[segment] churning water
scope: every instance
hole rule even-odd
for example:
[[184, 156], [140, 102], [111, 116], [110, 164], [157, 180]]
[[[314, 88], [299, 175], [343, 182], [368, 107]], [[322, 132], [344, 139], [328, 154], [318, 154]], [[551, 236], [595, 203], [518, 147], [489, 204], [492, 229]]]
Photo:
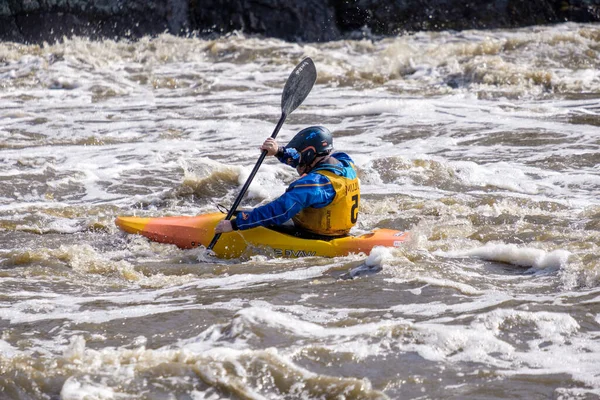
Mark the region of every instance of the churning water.
[[[598, 399], [600, 393], [600, 25], [566, 24], [513, 30], [421, 33], [376, 41], [347, 41], [302, 45], [239, 35], [210, 40], [164, 36], [132, 42], [69, 40], [50, 46], [0, 43], [0, 398], [5, 399], [485, 399]], [[357, 163], [364, 195], [357, 233], [379, 227], [411, 231], [411, 240], [398, 249], [378, 249], [366, 260], [383, 270], [348, 281], [339, 277], [368, 258], [360, 254], [337, 258], [274, 259], [260, 256], [228, 261], [213, 260], [201, 249], [185, 251], [121, 233], [112, 223], [117, 215], [161, 216], [203, 214], [231, 204], [259, 155], [258, 147], [279, 120], [281, 90], [292, 68], [306, 55], [314, 60], [320, 77], [306, 101], [288, 118], [278, 138], [283, 144], [306, 125], [322, 124], [334, 131], [335, 147], [350, 154]], [[242, 205], [254, 206], [279, 196], [295, 177], [295, 171], [270, 159], [263, 164]]]

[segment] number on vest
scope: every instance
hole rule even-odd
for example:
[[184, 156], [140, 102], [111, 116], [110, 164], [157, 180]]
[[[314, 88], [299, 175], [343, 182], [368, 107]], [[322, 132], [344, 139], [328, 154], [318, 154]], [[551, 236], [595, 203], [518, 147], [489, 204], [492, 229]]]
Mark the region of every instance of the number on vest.
[[350, 211], [350, 218], [352, 223], [355, 224], [357, 221], [358, 215], [359, 199], [358, 195], [356, 195], [352, 196], [352, 198], [353, 204]]

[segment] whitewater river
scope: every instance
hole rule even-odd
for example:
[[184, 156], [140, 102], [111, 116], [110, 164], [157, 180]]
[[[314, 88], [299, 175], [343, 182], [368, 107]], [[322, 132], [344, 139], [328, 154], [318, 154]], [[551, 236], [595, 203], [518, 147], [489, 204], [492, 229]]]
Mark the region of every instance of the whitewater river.
[[[600, 25], [567, 24], [516, 30], [422, 33], [394, 38], [303, 45], [239, 35], [213, 40], [164, 36], [132, 43], [78, 39], [45, 46], [0, 43], [0, 399], [183, 399], [599, 399], [600, 387]], [[334, 132], [335, 147], [350, 154], [356, 161], [364, 195], [356, 233], [379, 227], [410, 231], [411, 239], [401, 247], [336, 258], [277, 259], [260, 256], [224, 261], [212, 259], [203, 248], [185, 251], [120, 232], [113, 223], [117, 215], [159, 216], [199, 214], [231, 205], [259, 155], [258, 147], [279, 120], [282, 87], [295, 65], [306, 55], [314, 60], [319, 77], [308, 99], [288, 118], [278, 137], [283, 144], [305, 125], [324, 124]], [[295, 171], [271, 158], [263, 164], [242, 205], [251, 207], [278, 197], [295, 177]], [[366, 261], [382, 271], [348, 280], [340, 276]]]

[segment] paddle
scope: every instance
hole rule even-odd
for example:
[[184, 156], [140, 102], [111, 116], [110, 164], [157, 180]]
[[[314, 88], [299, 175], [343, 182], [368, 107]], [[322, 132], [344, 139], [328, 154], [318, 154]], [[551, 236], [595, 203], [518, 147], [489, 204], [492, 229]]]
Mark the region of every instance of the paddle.
[[[290, 114], [303, 102], [310, 92], [316, 80], [317, 74], [313, 61], [307, 57], [300, 62], [291, 73], [284, 87], [282, 95], [281, 106], [282, 112], [281, 117], [272, 134], [271, 138], [275, 139], [287, 116]], [[230, 220], [233, 215], [236, 211], [243, 197], [267, 154], [267, 150], [263, 150], [259, 158], [246, 182], [242, 188], [233, 205], [224, 220]], [[218, 233], [213, 238], [207, 249], [212, 250], [222, 234]]]

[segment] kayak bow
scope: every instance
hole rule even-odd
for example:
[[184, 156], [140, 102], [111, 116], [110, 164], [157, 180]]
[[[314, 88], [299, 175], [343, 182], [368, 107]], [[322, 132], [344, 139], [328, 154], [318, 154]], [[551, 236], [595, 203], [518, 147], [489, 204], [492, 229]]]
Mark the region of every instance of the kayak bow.
[[[312, 256], [331, 257], [342, 256], [354, 253], [362, 253], [369, 254], [374, 246], [398, 247], [408, 239], [408, 232], [386, 229], [377, 229], [371, 232], [357, 236], [349, 236], [327, 240], [301, 238], [264, 227], [258, 227], [247, 230], [224, 233], [213, 250], [219, 258], [237, 258], [243, 255], [263, 254], [270, 249], [272, 255], [282, 257], [297, 257]], [[217, 223], [226, 217], [221, 212], [194, 216], [162, 217], [151, 218], [139, 217], [117, 217], [115, 223], [122, 230], [128, 233], [142, 235], [155, 242], [173, 244], [183, 249], [189, 249], [201, 246], [206, 247], [211, 242]]]

